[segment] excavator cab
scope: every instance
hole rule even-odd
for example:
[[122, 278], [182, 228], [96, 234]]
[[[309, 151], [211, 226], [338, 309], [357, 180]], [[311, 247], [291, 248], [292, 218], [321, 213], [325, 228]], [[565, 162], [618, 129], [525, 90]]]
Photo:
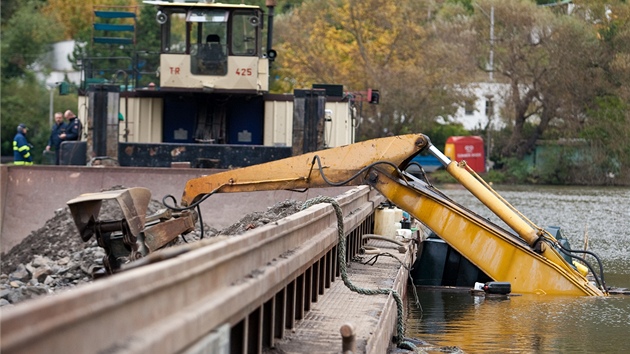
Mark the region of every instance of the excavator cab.
[[225, 4], [198, 2], [187, 2], [145, 1], [145, 3], [157, 6], [158, 10], [156, 18], [161, 27], [160, 70], [160, 85], [162, 89], [200, 89], [205, 91], [218, 92], [236, 90], [255, 93], [266, 92], [268, 88], [269, 59], [262, 49], [262, 36], [263, 12], [258, 6]]

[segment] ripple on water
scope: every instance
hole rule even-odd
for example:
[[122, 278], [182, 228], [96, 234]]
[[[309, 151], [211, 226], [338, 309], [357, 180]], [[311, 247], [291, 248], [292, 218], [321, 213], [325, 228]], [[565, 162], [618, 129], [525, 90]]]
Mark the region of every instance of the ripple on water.
[[618, 296], [606, 298], [567, 297], [530, 295], [514, 296], [507, 300], [499, 301], [473, 297], [467, 292], [452, 293], [440, 291], [424, 291], [419, 294], [423, 311], [410, 307], [407, 336], [420, 338], [441, 346], [458, 346], [468, 353], [531, 352], [576, 352], [580, 353], [625, 352], [630, 351], [630, 340], [626, 339], [630, 331], [630, 296]]

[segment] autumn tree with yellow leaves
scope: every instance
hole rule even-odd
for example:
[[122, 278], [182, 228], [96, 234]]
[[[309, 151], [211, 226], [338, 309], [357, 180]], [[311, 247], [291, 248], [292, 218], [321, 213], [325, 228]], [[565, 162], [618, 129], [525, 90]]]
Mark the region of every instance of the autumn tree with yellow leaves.
[[286, 92], [298, 88], [308, 88], [314, 83], [342, 84], [347, 92], [365, 92], [368, 88], [379, 89], [381, 96], [379, 107], [364, 105], [358, 135], [359, 139], [389, 134], [426, 131], [439, 116], [447, 119], [458, 107], [453, 103], [461, 101], [461, 92], [453, 89], [453, 85], [460, 82], [466, 70], [454, 70], [445, 65], [441, 68], [435, 64], [450, 62], [462, 69], [467, 65], [448, 43], [440, 40], [440, 32], [427, 24], [432, 23], [439, 7], [426, 2], [410, 1], [391, 1], [326, 0], [322, 1], [306, 1], [292, 12], [278, 17], [276, 24], [279, 57], [277, 63], [278, 89]]

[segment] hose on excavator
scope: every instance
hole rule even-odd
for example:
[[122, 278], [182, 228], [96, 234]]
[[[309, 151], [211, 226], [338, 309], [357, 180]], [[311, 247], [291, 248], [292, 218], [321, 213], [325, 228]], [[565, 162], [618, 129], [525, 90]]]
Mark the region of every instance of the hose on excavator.
[[[566, 248], [561, 245], [561, 243], [557, 242], [558, 250], [569, 257], [574, 258], [582, 262], [590, 271], [593, 275], [593, 277], [598, 286], [604, 293], [608, 294], [608, 290], [605, 283], [603, 269], [603, 265], [598, 255], [593, 252], [584, 250], [575, 250]], [[572, 253], [581, 253], [588, 254], [592, 256], [597, 260], [599, 268], [599, 277], [594, 270], [590, 263], [583, 258], [575, 255]]]
[[[204, 239], [204, 227], [203, 220], [200, 208], [200, 204], [213, 194], [214, 192], [206, 194], [196, 202], [186, 207], [180, 207], [176, 206], [177, 204], [176, 198], [172, 195], [168, 195], [164, 196], [162, 200], [162, 204], [167, 208], [174, 211], [183, 211], [192, 209], [197, 207], [197, 212], [199, 220], [200, 226], [200, 239]], [[169, 205], [167, 202], [168, 199], [172, 200], [173, 205]], [[188, 243], [188, 242], [183, 235], [181, 235], [184, 242]]]
[[[603, 269], [603, 265], [599, 257], [594, 252], [569, 249], [564, 247], [550, 234], [535, 224], [521, 213], [501, 196], [488, 184], [471, 168], [467, 165], [465, 165], [466, 170], [474, 176], [478, 180], [492, 193], [504, 203], [508, 207], [516, 213], [526, 222], [544, 235], [540, 238], [551, 246], [554, 247], [562, 253], [572, 258], [574, 258], [580, 261], [590, 270], [597, 285], [605, 294], [608, 294], [608, 290], [605, 284]], [[599, 268], [599, 277], [592, 266], [583, 258], [575, 255], [572, 253], [580, 253], [592, 255], [597, 260]]]

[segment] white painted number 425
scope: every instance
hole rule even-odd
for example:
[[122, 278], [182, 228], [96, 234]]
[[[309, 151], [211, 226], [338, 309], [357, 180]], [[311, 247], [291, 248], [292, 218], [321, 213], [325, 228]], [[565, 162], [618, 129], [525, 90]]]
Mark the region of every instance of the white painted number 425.
[[252, 74], [252, 69], [250, 68], [237, 68], [236, 70], [236, 74], [240, 76], [251, 76]]

